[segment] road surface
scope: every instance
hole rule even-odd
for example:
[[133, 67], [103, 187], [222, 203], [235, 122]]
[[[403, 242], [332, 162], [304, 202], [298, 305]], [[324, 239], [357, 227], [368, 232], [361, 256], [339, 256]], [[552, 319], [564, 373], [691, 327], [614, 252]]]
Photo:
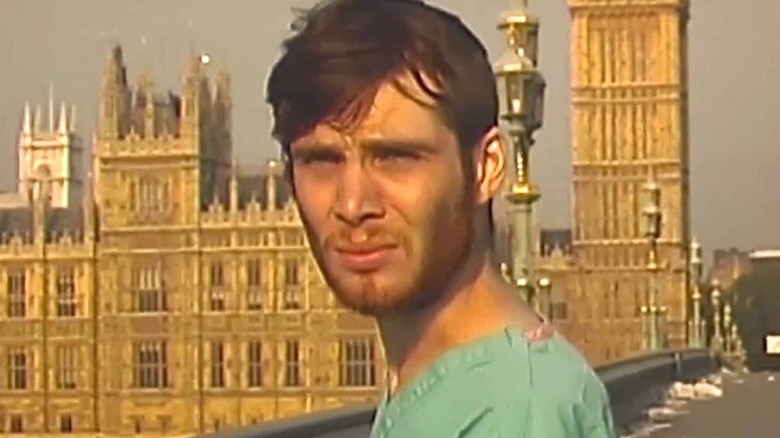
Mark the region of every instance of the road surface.
[[723, 398], [691, 401], [682, 410], [688, 412], [670, 419], [671, 426], [665, 429], [656, 430], [650, 437], [659, 438], [780, 438], [780, 373], [761, 372], [744, 376], [723, 376]]

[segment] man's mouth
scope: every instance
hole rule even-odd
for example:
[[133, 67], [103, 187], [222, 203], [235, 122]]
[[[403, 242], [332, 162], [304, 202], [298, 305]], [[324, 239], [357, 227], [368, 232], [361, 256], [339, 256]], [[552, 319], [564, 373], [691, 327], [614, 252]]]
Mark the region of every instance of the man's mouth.
[[338, 259], [347, 269], [357, 272], [367, 272], [376, 271], [388, 263], [393, 252], [397, 247], [393, 245], [359, 244], [342, 245], [334, 247], [334, 251]]

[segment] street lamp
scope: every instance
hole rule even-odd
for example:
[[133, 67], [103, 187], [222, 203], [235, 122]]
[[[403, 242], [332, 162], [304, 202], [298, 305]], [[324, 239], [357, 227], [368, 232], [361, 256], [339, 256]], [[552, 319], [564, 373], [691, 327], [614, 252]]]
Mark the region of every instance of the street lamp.
[[511, 276], [509, 272], [509, 268], [507, 264], [502, 262], [500, 265], [500, 271], [501, 275], [504, 279], [505, 280], [511, 284]]
[[668, 348], [667, 330], [666, 330], [668, 319], [668, 308], [665, 306], [660, 306], [658, 309], [658, 320], [659, 318], [658, 327], [659, 334], [658, 343], [658, 348]]
[[732, 352], [732, 343], [733, 339], [731, 335], [732, 335], [732, 308], [730, 303], [727, 299], [724, 303], [723, 316], [723, 324], [725, 351], [728, 354]]
[[733, 355], [737, 356], [739, 353], [739, 346], [738, 323], [735, 321], [733, 321], [730, 327], [729, 340], [729, 350]]
[[537, 313], [544, 312], [544, 316], [550, 318], [550, 301], [552, 284], [550, 279], [546, 277], [541, 277], [535, 284], [530, 282], [528, 278], [521, 277], [516, 280], [515, 284], [523, 297], [529, 305], [532, 305]]
[[650, 310], [647, 305], [643, 305], [640, 307], [641, 329], [643, 344], [643, 349], [650, 349], [650, 340], [648, 323], [649, 321], [649, 314]]
[[711, 299], [713, 311], [713, 336], [711, 348], [716, 352], [720, 352], [722, 349], [722, 339], [720, 319], [720, 300], [721, 298], [720, 283], [716, 278], [712, 283], [712, 292]]
[[499, 19], [498, 29], [505, 33], [512, 32], [514, 40], [514, 44], [510, 41], [510, 46], [515, 45], [523, 49], [525, 55], [533, 64], [538, 65], [538, 49], [539, 23], [539, 19], [528, 12], [528, 0], [510, 0], [510, 8], [501, 13]]
[[747, 357], [747, 353], [741, 338], [738, 334], [737, 324], [735, 323], [732, 327], [732, 332], [735, 339], [734, 344], [734, 355], [738, 366], [740, 370], [744, 370], [746, 365]]
[[692, 285], [692, 305], [693, 317], [689, 331], [689, 339], [692, 347], [699, 348], [702, 346], [703, 332], [703, 322], [701, 316], [701, 295], [700, 284], [702, 272], [702, 248], [695, 237], [691, 243], [691, 258], [690, 258]]
[[540, 277], [537, 283], [539, 290], [539, 297], [536, 302], [538, 303], [536, 307], [538, 312], [542, 312], [548, 319], [552, 318], [551, 309], [551, 291], [552, 287], [551, 280], [547, 277]]
[[521, 293], [521, 296], [525, 299], [527, 303], [531, 304], [533, 299], [534, 291], [526, 277], [521, 277], [516, 280], [516, 285]]
[[515, 178], [505, 196], [510, 205], [509, 212], [513, 217], [514, 231], [511, 245], [512, 253], [511, 274], [516, 279], [524, 278], [533, 285], [533, 221], [532, 206], [541, 196], [539, 189], [530, 179], [530, 148], [533, 143], [533, 133], [542, 127], [543, 121], [545, 80], [536, 67], [538, 43], [539, 20], [528, 13], [526, 0], [514, 0], [510, 9], [501, 14], [497, 28], [507, 36], [507, 50], [494, 65], [494, 71], [499, 101], [499, 115], [505, 126], [512, 143], [515, 172]]
[[649, 339], [647, 343], [650, 349], [654, 350], [659, 348], [659, 317], [660, 310], [658, 306], [658, 294], [656, 276], [659, 269], [658, 259], [657, 242], [661, 235], [661, 231], [662, 213], [660, 209], [661, 196], [659, 184], [655, 180], [652, 172], [649, 179], [644, 185], [643, 188], [648, 195], [648, 201], [642, 213], [644, 218], [644, 234], [648, 241], [649, 249], [647, 268], [650, 274], [648, 300], [648, 308], [650, 321], [649, 328]]

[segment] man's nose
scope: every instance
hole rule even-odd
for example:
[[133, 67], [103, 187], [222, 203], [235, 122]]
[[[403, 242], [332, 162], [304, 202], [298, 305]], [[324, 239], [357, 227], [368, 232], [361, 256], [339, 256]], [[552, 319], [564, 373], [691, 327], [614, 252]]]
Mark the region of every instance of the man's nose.
[[342, 221], [352, 226], [358, 226], [368, 220], [382, 217], [384, 213], [378, 189], [368, 169], [360, 163], [350, 163], [345, 166], [339, 182], [336, 205], [334, 209], [336, 217]]

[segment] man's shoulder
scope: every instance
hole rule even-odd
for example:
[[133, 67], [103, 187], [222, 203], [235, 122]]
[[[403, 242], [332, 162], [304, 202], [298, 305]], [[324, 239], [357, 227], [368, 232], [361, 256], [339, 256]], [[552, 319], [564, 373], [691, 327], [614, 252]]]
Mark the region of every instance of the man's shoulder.
[[548, 393], [554, 388], [559, 388], [565, 394], [575, 393], [586, 385], [601, 382], [594, 370], [581, 353], [561, 335], [556, 335], [543, 342], [531, 342], [529, 348], [529, 366], [531, 370], [531, 383], [533, 387], [545, 388]]
[[457, 436], [469, 437], [496, 436], [522, 436], [530, 438], [585, 438], [611, 438], [615, 436], [608, 395], [599, 377], [578, 350], [560, 335], [556, 334], [546, 339], [538, 340], [528, 340], [526, 354], [511, 355], [505, 363], [497, 363], [484, 374], [474, 373], [475, 380], [484, 382], [477, 393], [482, 402], [489, 406], [487, 412], [469, 425], [469, 433]]
[[386, 426], [376, 430], [393, 431], [389, 436], [459, 436], [463, 437], [502, 436], [520, 436], [553, 438], [591, 436], [582, 433], [595, 427], [607, 427], [603, 415], [609, 412], [606, 394], [600, 381], [583, 357], [562, 337], [556, 335], [547, 339], [534, 341], [526, 338], [510, 347], [483, 360], [472, 361], [456, 372], [441, 373], [427, 384], [423, 383], [412, 391], [411, 403], [389, 416]]
[[554, 333], [552, 335], [537, 339], [528, 336], [516, 338], [521, 339], [511, 347], [483, 361], [475, 361], [471, 366], [448, 379], [440, 388], [439, 395], [449, 399], [451, 392], [472, 394], [471, 401], [478, 403], [486, 403], [498, 409], [503, 405], [514, 406], [531, 398], [537, 403], [544, 404], [548, 402], [568, 404], [581, 400], [582, 391], [605, 392], [599, 377], [581, 353], [561, 335]]
[[528, 430], [531, 437], [537, 437], [533, 430], [551, 433], [550, 437], [566, 436], [571, 437], [589, 436], [584, 434], [596, 427], [611, 427], [611, 421], [608, 395], [599, 377], [581, 353], [561, 335], [554, 333], [550, 336], [535, 339], [530, 336], [518, 344], [524, 344], [526, 348], [515, 348], [500, 360], [494, 360], [482, 367], [476, 367], [458, 379], [459, 392], [472, 394], [466, 404], [470, 404], [473, 411], [486, 412], [473, 425], [474, 431], [485, 429], [515, 433]]
[[551, 411], [558, 410], [569, 412], [573, 409], [577, 411], [588, 410], [609, 410], [609, 398], [605, 387], [598, 375], [582, 354], [562, 336], [558, 335], [545, 342], [531, 345], [529, 349], [530, 387], [529, 391], [532, 395], [534, 408]]
[[[531, 346], [529, 358], [531, 369], [531, 415], [534, 423], [543, 423], [543, 430], [550, 431], [558, 427], [565, 436], [610, 437], [614, 435], [609, 397], [605, 387], [595, 371], [580, 352], [559, 334], [546, 342]], [[531, 429], [538, 430], [535, 426]]]

